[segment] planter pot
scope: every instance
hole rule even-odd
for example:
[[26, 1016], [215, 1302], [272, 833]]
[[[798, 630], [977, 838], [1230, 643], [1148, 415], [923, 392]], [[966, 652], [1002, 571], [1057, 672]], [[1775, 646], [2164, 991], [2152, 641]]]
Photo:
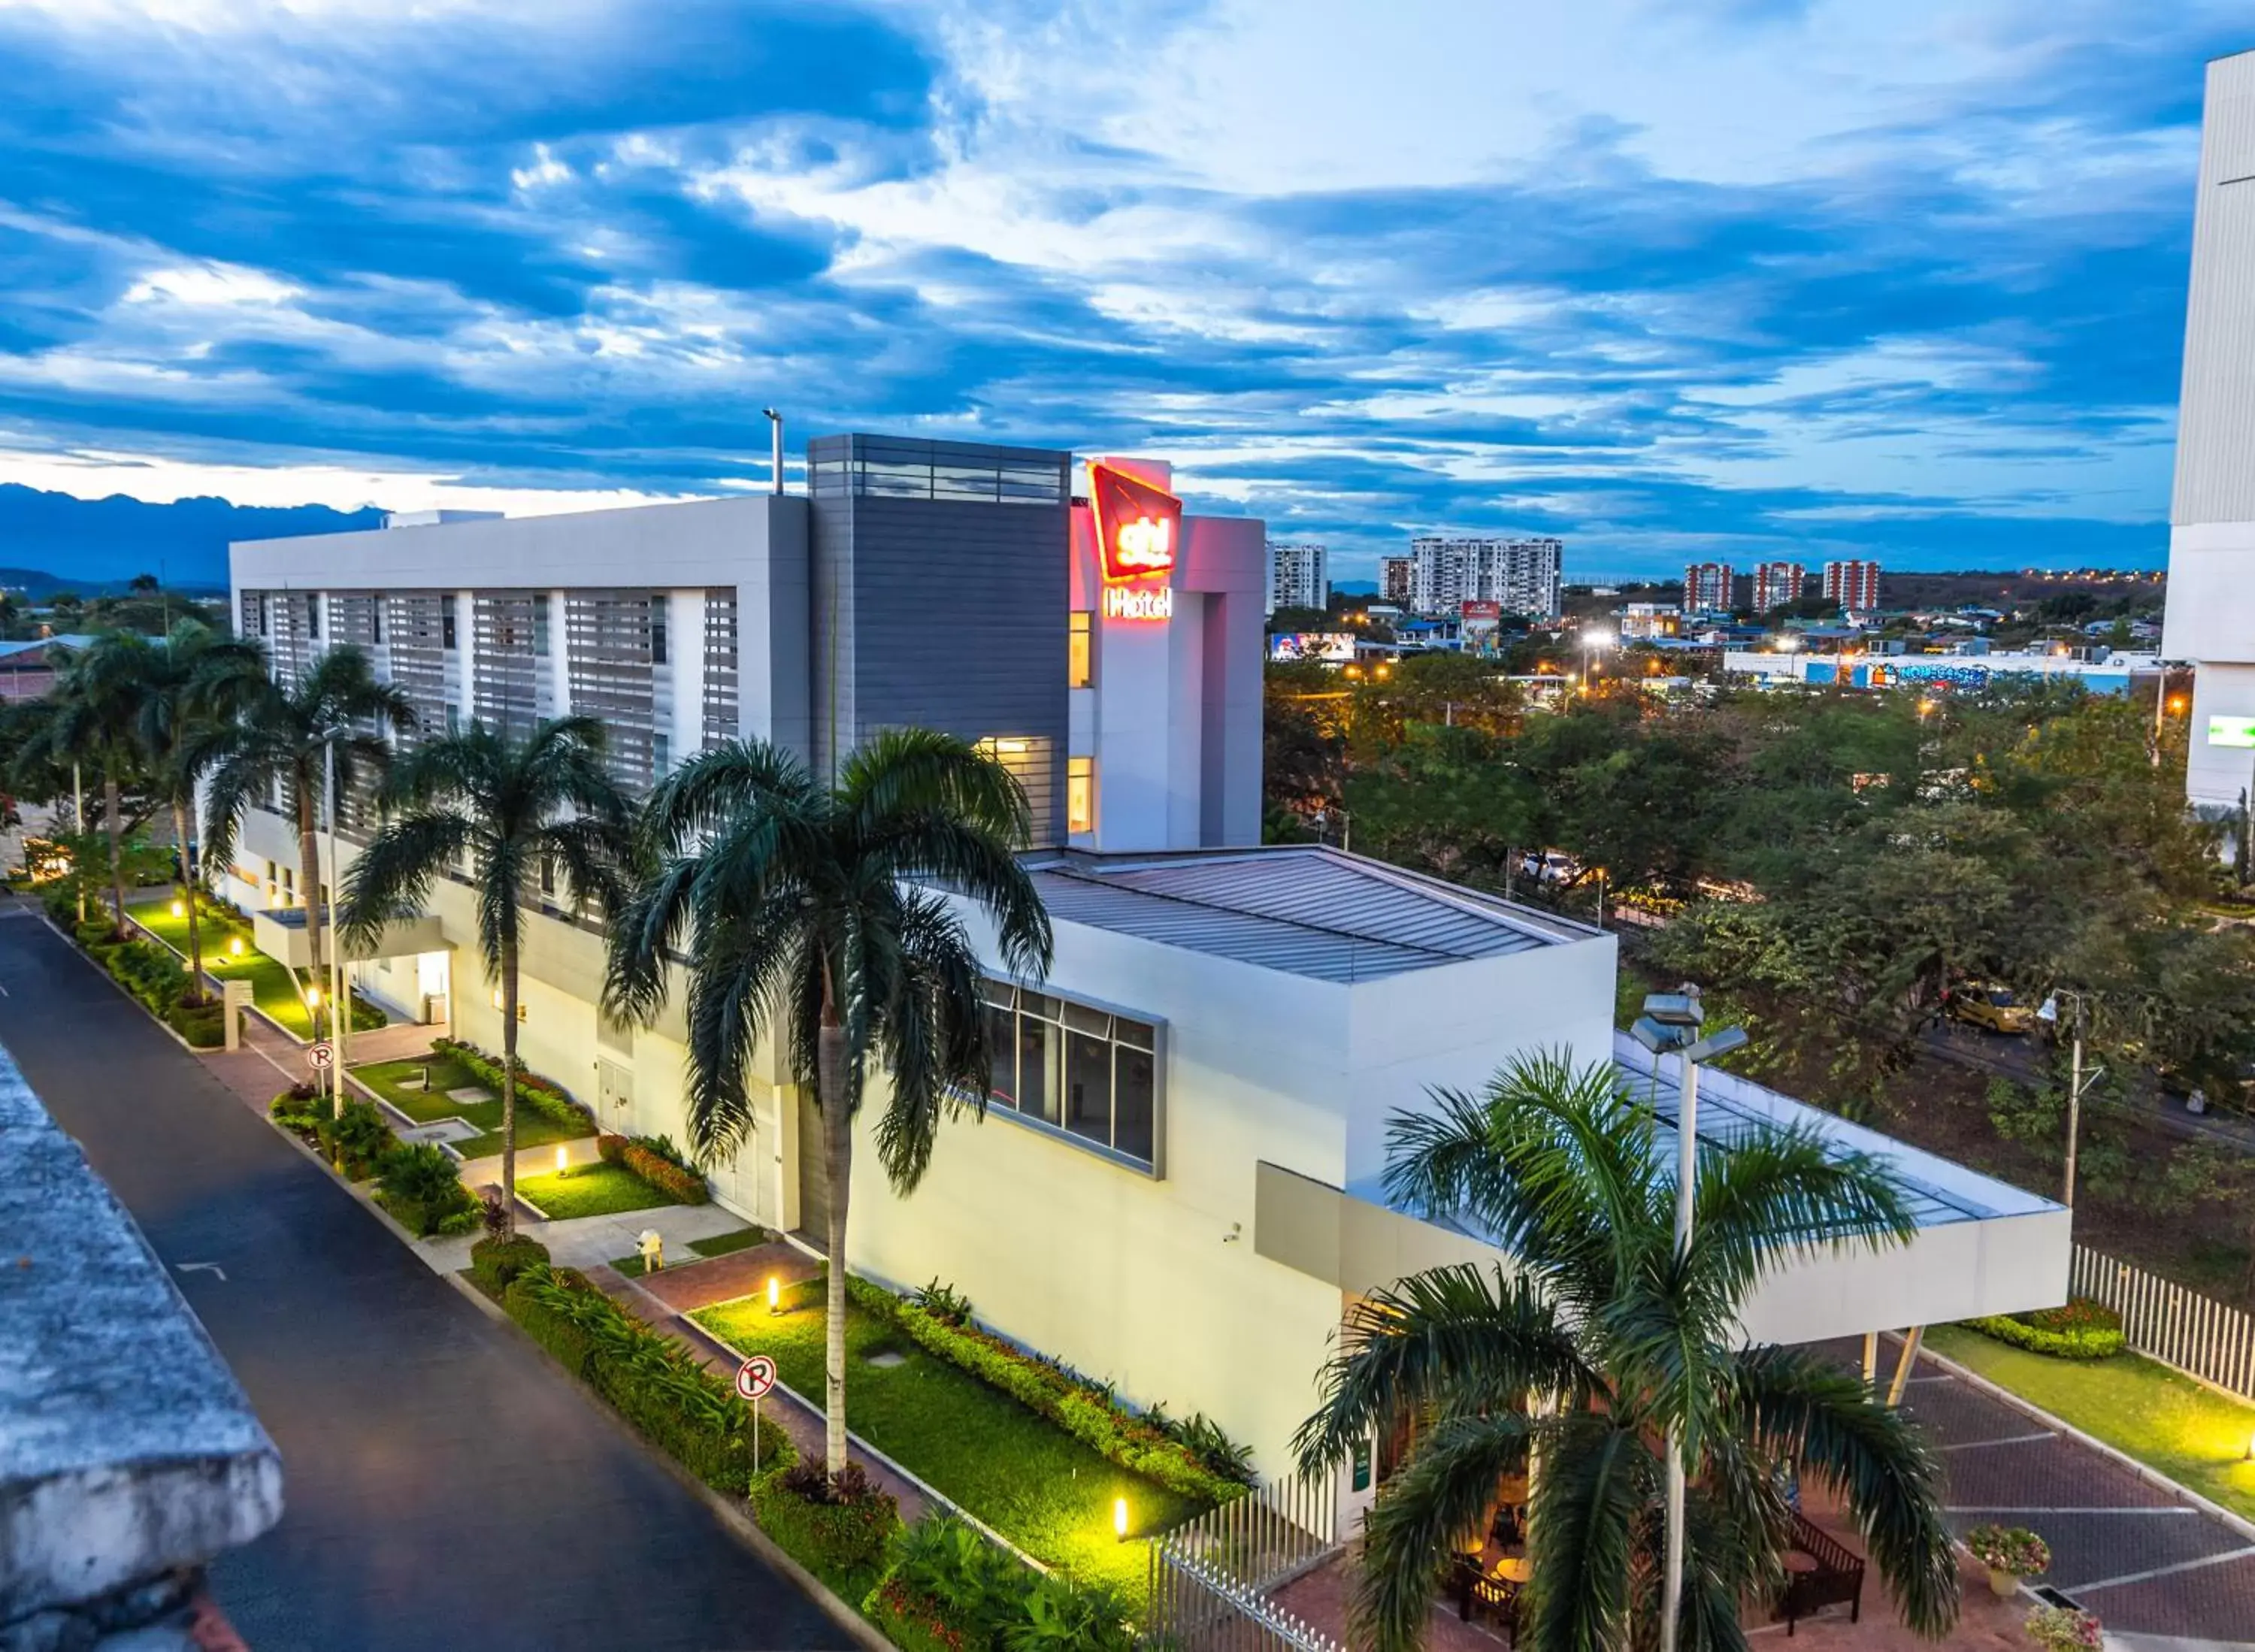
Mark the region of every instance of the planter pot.
[[1988, 1569], [1988, 1580], [1992, 1593], [1997, 1597], [2009, 1599], [2017, 1593], [2020, 1579], [2016, 1574], [1992, 1567]]

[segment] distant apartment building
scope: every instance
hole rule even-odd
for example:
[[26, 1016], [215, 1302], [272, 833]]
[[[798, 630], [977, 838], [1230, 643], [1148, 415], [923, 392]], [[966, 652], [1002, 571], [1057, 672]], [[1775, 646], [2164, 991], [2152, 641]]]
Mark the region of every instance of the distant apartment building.
[[1379, 562], [1379, 596], [1382, 602], [1407, 608], [1411, 605], [1414, 594], [1416, 562], [1412, 556], [1380, 556]]
[[1801, 564], [1790, 561], [1767, 561], [1758, 565], [1753, 573], [1753, 607], [1756, 614], [1766, 614], [1801, 599], [1806, 582], [1806, 568]]
[[1823, 596], [1851, 612], [1869, 612], [1879, 608], [1880, 564], [1872, 559], [1844, 559], [1825, 562], [1823, 573]]
[[1681, 615], [1678, 610], [1661, 604], [1633, 601], [1619, 611], [1619, 634], [1623, 640], [1647, 640], [1677, 636], [1681, 631]]
[[1553, 619], [1560, 614], [1563, 541], [1555, 538], [1512, 538], [1429, 535], [1412, 538], [1410, 606], [1423, 615], [1457, 614], [1465, 601], [1495, 602], [1504, 613]]
[[1687, 613], [1726, 612], [1732, 608], [1735, 572], [1729, 563], [1704, 562], [1688, 565], [1684, 570], [1682, 609]]
[[1327, 572], [1327, 549], [1322, 545], [1303, 542], [1272, 541], [1269, 545], [1271, 570], [1268, 610], [1272, 615], [1279, 608], [1301, 608], [1322, 610], [1327, 607], [1330, 591]]
[[2188, 801], [2209, 815], [2234, 812], [2255, 770], [2255, 58], [2249, 51], [2208, 64], [2203, 138], [2199, 168], [2173, 497], [2163, 657], [2195, 664], [2186, 782]]

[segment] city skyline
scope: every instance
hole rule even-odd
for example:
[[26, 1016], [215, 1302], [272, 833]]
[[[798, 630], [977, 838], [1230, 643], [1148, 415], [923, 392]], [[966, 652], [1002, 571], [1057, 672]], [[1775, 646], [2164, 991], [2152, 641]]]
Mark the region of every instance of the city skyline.
[[[1958, 5], [1735, 4], [1699, 20], [1624, 0], [1557, 19], [1302, 13], [1173, 4], [1079, 16], [982, 8], [689, 6], [657, 31], [622, 4], [433, 6], [410, 26], [358, 0], [279, 8], [36, 3], [0, 18], [0, 61], [27, 94], [0, 114], [0, 243], [14, 276], [0, 305], [0, 480], [92, 498], [221, 496], [245, 505], [495, 506], [519, 513], [755, 489], [766, 482], [765, 404], [804, 436], [856, 427], [1174, 455], [1185, 498], [1329, 546], [1334, 582], [1364, 583], [1416, 532], [1558, 536], [1577, 573], [1665, 574], [1689, 560], [1873, 559], [1900, 568], [2161, 564], [2204, 58], [2255, 43], [2223, 4]], [[1304, 95], [1352, 74], [1355, 99]]]

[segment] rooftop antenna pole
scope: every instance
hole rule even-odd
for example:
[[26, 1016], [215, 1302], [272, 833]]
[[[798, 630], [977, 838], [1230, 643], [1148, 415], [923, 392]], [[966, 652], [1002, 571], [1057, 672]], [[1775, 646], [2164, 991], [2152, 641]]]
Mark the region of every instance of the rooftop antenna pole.
[[780, 496], [784, 491], [783, 424], [782, 413], [773, 407], [762, 408], [763, 415], [770, 421], [771, 429], [771, 493]]

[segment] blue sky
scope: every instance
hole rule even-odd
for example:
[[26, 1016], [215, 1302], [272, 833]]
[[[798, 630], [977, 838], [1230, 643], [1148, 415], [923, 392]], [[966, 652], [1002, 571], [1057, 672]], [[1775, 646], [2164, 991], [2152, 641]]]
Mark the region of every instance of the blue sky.
[[1335, 577], [1356, 578], [1413, 530], [1540, 529], [1567, 536], [1570, 575], [1666, 570], [1690, 555], [1857, 554], [1929, 566], [2161, 561], [2203, 59], [2255, 45], [2244, 0], [1449, 0], [847, 4], [518, 0], [0, 0], [0, 480], [93, 496], [547, 510], [760, 485], [766, 403], [787, 409], [794, 437], [849, 426], [1169, 455], [1191, 501], [1333, 545]]

